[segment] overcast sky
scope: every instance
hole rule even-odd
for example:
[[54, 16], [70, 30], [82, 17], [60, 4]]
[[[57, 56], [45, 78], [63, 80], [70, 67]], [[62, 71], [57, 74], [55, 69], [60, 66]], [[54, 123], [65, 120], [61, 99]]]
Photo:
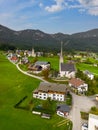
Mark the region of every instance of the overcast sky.
[[32, 29], [38, 29], [47, 33], [57, 33], [59, 32], [67, 34], [71, 34], [73, 33], [86, 31], [91, 29], [98, 28], [98, 0], [0, 0], [0, 24], [8, 27], [15, 30]]

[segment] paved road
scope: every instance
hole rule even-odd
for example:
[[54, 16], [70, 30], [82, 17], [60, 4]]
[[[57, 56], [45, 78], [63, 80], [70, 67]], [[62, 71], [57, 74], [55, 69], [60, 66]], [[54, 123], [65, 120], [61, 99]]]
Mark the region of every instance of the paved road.
[[88, 112], [89, 111], [91, 107], [96, 105], [95, 102], [88, 97], [84, 96], [79, 96], [72, 93], [71, 92], [73, 99], [73, 104], [72, 109], [70, 113], [69, 117], [73, 123], [73, 130], [81, 130], [81, 122], [80, 111], [83, 111]]

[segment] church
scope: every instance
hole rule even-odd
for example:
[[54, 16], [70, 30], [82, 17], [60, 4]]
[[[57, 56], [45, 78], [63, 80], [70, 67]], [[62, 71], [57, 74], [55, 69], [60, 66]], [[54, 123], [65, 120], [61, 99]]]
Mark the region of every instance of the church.
[[75, 66], [74, 64], [70, 62], [68, 63], [64, 63], [63, 56], [63, 51], [62, 47], [64, 46], [62, 46], [63, 44], [61, 41], [61, 50], [59, 64], [59, 71], [60, 77], [74, 78], [75, 76], [76, 71]]

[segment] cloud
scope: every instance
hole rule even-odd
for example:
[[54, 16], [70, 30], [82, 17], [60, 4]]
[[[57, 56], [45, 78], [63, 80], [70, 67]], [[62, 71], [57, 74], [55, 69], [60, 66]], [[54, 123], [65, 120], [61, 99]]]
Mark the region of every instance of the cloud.
[[98, 6], [98, 0], [78, 0], [79, 2], [80, 3], [85, 6]]
[[54, 12], [58, 12], [61, 11], [65, 9], [78, 9], [79, 12], [82, 13], [80, 12], [85, 13], [91, 15], [93, 15], [98, 16], [98, 0], [54, 0], [55, 4], [49, 5], [51, 6], [47, 6], [46, 5], [45, 10], [52, 13]]
[[98, 16], [98, 0], [78, 0], [78, 2], [82, 5], [85, 10], [86, 8], [86, 10], [88, 14]]
[[55, 2], [55, 4], [50, 6], [46, 6], [45, 9], [46, 11], [51, 12], [57, 12], [63, 10], [66, 3], [65, 4], [64, 0], [54, 0]]
[[92, 15], [98, 16], [98, 7], [96, 7], [88, 9], [88, 13]]

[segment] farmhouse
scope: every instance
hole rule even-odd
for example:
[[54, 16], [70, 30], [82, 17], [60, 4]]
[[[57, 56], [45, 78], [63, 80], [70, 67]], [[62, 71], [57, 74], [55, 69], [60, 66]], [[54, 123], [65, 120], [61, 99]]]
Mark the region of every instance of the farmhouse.
[[37, 61], [37, 63], [36, 61], [34, 65], [37, 66], [41, 66], [43, 70], [46, 69], [50, 69], [50, 62], [44, 61]]
[[41, 82], [38, 88], [34, 91], [33, 92], [33, 96], [34, 98], [38, 98], [44, 100], [46, 100], [48, 97], [52, 99], [50, 100], [54, 100], [63, 101], [65, 100], [66, 89], [66, 86], [64, 84], [60, 84], [52, 83]]
[[29, 65], [28, 69], [34, 71], [32, 72], [36, 72], [37, 73], [42, 71], [42, 67], [38, 65], [30, 64], [32, 65]]
[[72, 78], [69, 82], [69, 86], [73, 88], [73, 89], [78, 91], [80, 93], [86, 92], [88, 89], [88, 84], [87, 84], [82, 80], [78, 78]]
[[57, 106], [57, 115], [64, 117], [68, 116], [69, 115], [70, 107], [68, 105], [64, 104], [61, 104]]

